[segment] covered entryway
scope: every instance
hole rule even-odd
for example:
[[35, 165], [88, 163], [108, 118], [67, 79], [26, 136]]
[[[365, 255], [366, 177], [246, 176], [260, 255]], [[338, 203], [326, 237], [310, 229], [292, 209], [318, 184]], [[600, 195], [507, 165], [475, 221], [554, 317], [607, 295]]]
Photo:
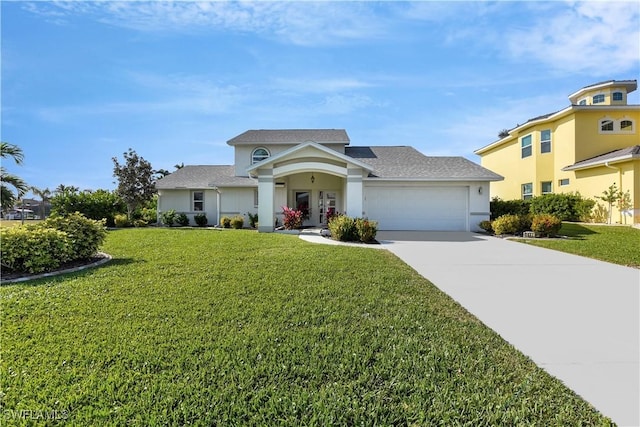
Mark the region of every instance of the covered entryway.
[[415, 230], [438, 231], [469, 231], [469, 186], [366, 186], [365, 191], [364, 210], [367, 217], [378, 222], [378, 229], [383, 230]]

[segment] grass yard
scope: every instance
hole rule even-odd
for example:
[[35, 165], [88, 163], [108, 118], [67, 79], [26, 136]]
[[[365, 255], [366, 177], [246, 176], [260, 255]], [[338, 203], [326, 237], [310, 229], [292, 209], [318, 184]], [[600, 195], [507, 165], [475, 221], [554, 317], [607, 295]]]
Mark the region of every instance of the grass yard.
[[568, 239], [528, 239], [524, 241], [529, 244], [579, 255], [622, 265], [640, 268], [640, 229], [622, 226], [589, 225], [564, 222], [559, 234], [568, 237]]
[[1, 399], [5, 423], [32, 423], [25, 414], [52, 414], [76, 425], [457, 425], [480, 426], [513, 425], [562, 426], [610, 425], [610, 421], [541, 369], [389, 252], [364, 248], [310, 244], [290, 235], [264, 234], [241, 230], [223, 231], [195, 229], [123, 229], [109, 232], [104, 250], [115, 257], [110, 264], [75, 274], [1, 287]]

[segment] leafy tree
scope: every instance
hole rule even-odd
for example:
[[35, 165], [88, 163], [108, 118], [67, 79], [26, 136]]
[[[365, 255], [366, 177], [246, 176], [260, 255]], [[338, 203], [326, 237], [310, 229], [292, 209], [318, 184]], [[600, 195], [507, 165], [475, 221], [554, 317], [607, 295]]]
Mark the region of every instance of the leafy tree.
[[[616, 203], [618, 209], [621, 213], [628, 210], [633, 206], [631, 200], [631, 196], [629, 192], [629, 190], [625, 191], [623, 194], [621, 190], [618, 194], [618, 199]], [[626, 225], [626, 215], [623, 214], [624, 222]]]
[[[15, 201], [23, 196], [29, 189], [29, 187], [24, 180], [17, 176], [7, 172], [4, 167], [0, 167], [0, 202], [3, 208], [8, 208], [13, 207]], [[24, 159], [23, 150], [16, 145], [5, 142], [0, 142], [0, 157], [3, 159], [11, 157], [17, 165], [21, 165]], [[16, 192], [16, 194], [9, 188], [12, 187]]]
[[32, 185], [31, 190], [35, 195], [40, 197], [41, 199], [40, 214], [40, 218], [44, 219], [45, 217], [45, 203], [49, 200], [52, 193], [50, 189], [49, 188], [41, 189], [38, 188]]
[[501, 139], [509, 136], [510, 133], [509, 132], [507, 129], [503, 129], [499, 132], [498, 137]]
[[127, 215], [130, 221], [134, 212], [139, 206], [151, 200], [155, 194], [154, 179], [154, 171], [150, 163], [138, 155], [135, 151], [130, 148], [124, 155], [125, 163], [120, 165], [117, 158], [113, 156], [114, 168], [114, 175], [118, 180], [117, 194], [123, 199], [127, 207]]
[[608, 203], [608, 213], [609, 211], [608, 223], [611, 224], [612, 220], [612, 206], [619, 198], [619, 190], [614, 182], [607, 190], [603, 191], [602, 196], [595, 196], [599, 199], [603, 201]]

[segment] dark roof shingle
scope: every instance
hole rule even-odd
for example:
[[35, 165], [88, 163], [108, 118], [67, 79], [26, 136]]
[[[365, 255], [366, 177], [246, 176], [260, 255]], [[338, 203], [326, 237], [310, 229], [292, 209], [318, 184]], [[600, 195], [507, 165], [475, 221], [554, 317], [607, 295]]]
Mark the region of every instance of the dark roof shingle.
[[246, 177], [235, 176], [235, 167], [230, 165], [188, 165], [156, 181], [156, 189], [178, 189], [182, 188], [199, 189], [204, 189], [216, 187], [233, 186], [257, 186], [257, 182], [253, 179]]
[[247, 144], [258, 144], [262, 143], [266, 144], [281, 143], [296, 144], [311, 141], [319, 143], [340, 143], [349, 144], [349, 137], [344, 129], [290, 129], [272, 130], [265, 129], [261, 130], [249, 130], [227, 141], [228, 145]]
[[426, 156], [411, 146], [371, 146], [369, 147], [349, 147], [345, 148], [345, 154], [362, 162], [371, 165], [374, 170], [369, 177], [402, 179], [463, 180], [502, 180], [503, 177], [463, 157]]

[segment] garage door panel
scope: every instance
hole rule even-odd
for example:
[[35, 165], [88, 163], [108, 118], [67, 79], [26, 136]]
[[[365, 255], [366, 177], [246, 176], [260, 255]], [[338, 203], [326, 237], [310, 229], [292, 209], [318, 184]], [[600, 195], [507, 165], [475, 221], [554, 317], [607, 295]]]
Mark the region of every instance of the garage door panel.
[[399, 187], [371, 187], [365, 189], [365, 211], [369, 219], [378, 221], [380, 230], [408, 230], [463, 231], [467, 230], [468, 206], [468, 187]]

